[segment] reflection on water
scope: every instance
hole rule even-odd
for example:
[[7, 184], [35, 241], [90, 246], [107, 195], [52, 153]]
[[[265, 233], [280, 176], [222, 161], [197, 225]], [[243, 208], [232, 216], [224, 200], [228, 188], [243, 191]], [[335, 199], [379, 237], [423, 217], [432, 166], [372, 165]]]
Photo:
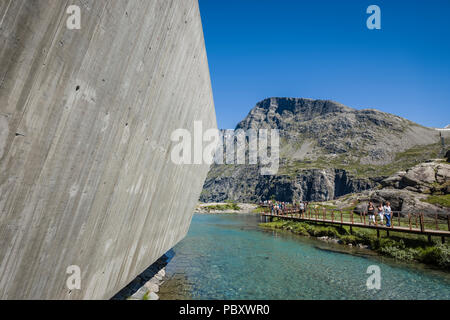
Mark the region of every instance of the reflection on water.
[[[167, 279], [160, 289], [160, 299], [450, 299], [450, 275], [418, 265], [412, 266], [375, 255], [369, 251], [324, 242], [294, 235], [288, 232], [268, 231], [258, 227], [258, 217], [253, 215], [195, 215], [188, 236], [171, 250], [172, 258], [166, 268]], [[366, 281], [369, 275], [366, 273], [367, 267], [374, 264], [380, 265], [381, 271], [381, 291], [367, 290]]]

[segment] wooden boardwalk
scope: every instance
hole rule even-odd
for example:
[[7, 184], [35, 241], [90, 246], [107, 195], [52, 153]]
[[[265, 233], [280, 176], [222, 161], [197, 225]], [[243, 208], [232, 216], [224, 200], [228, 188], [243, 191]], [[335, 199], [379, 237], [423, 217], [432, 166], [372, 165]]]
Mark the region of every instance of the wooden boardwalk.
[[321, 209], [309, 209], [302, 213], [297, 208], [291, 208], [273, 213], [269, 209], [262, 213], [261, 215], [265, 222], [271, 221], [275, 218], [287, 220], [329, 224], [334, 225], [349, 226], [352, 232], [352, 227], [364, 228], [377, 230], [378, 237], [381, 231], [386, 231], [389, 237], [389, 231], [396, 232], [419, 234], [426, 235], [431, 241], [431, 236], [435, 236], [442, 237], [442, 242], [444, 242], [446, 237], [450, 237], [450, 214], [434, 214], [430, 215], [405, 213], [401, 212], [392, 212], [396, 215], [391, 218], [391, 226], [389, 227], [383, 224], [379, 224], [377, 219], [375, 223], [370, 223], [366, 213], [356, 214], [351, 211], [347, 212], [341, 210]]

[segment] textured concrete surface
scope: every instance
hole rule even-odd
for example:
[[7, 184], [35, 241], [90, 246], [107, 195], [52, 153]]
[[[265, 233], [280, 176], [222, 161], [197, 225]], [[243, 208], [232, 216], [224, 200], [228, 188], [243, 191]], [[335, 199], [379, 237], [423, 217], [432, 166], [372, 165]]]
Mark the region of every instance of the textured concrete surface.
[[[212, 97], [211, 87], [198, 4], [196, 0], [125, 0], [116, 1], [95, 0], [0, 0], [0, 299], [109, 299], [185, 236], [208, 169], [207, 165], [175, 165], [170, 160], [171, 147], [170, 135], [177, 127], [193, 131], [194, 120], [203, 120], [204, 129], [217, 127]], [[81, 7], [81, 30], [68, 30], [66, 7], [73, 4]], [[81, 290], [68, 290], [66, 268], [77, 264], [81, 269]]]

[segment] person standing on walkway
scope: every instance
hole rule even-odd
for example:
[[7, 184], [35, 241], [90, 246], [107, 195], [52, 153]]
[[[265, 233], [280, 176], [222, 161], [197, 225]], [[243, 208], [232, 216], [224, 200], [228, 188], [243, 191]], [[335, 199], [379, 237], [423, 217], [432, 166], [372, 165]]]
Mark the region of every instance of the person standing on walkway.
[[369, 201], [367, 210], [369, 218], [369, 225], [373, 224], [371, 223], [375, 224], [375, 208], [372, 202], [370, 201]]
[[387, 202], [385, 206], [383, 207], [384, 215], [386, 219], [386, 225], [387, 227], [391, 227], [391, 223], [392, 211], [390, 206], [390, 202]]
[[305, 204], [302, 202], [300, 202], [299, 209], [300, 209], [300, 213], [302, 218], [304, 217], [305, 208]]
[[383, 225], [383, 220], [384, 216], [383, 205], [381, 202], [377, 208], [377, 213], [380, 221], [380, 225]]

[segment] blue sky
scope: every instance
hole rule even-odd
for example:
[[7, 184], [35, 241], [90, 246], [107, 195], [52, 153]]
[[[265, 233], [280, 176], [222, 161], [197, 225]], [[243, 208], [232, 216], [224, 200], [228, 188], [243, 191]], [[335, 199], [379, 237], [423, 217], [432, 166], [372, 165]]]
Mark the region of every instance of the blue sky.
[[[373, 108], [399, 115], [426, 126], [443, 127], [450, 123], [450, 0], [411, 1], [401, 0], [378, 1], [350, 0], [199, 0], [219, 128], [234, 128], [239, 121], [243, 119], [259, 100], [269, 97], [299, 97], [334, 100], [356, 109]], [[381, 30], [369, 30], [366, 26], [366, 8], [373, 3], [381, 8]]]

